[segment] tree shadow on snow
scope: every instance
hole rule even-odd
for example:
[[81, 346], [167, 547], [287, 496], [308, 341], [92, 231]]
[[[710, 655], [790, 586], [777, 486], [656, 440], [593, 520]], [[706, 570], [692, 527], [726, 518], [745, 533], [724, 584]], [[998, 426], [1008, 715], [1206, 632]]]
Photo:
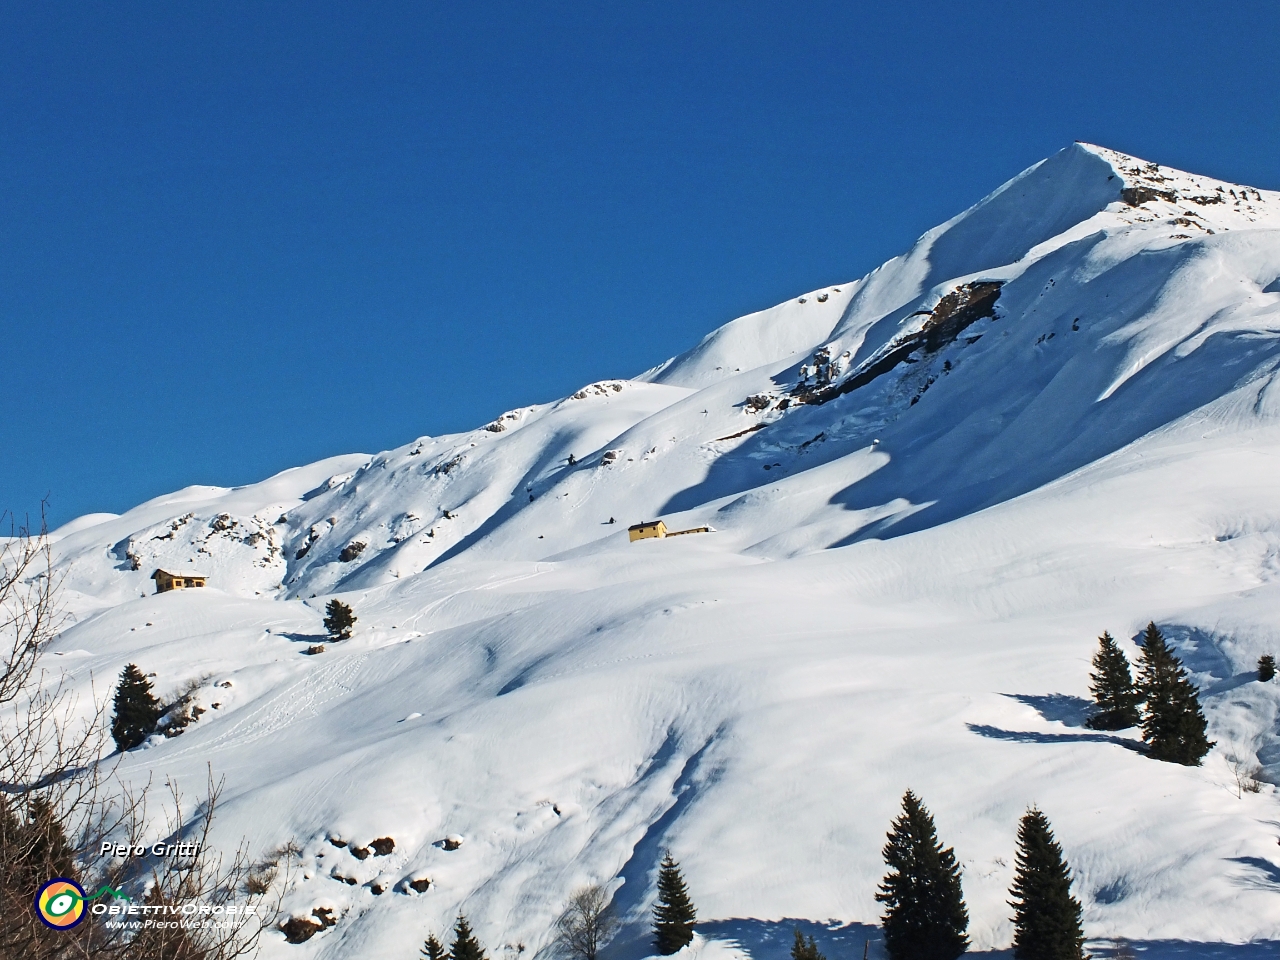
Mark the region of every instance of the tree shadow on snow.
[[1211, 684], [1206, 685], [1200, 690], [1201, 696], [1206, 697], [1233, 690], [1257, 679], [1257, 671], [1246, 671], [1217, 681]]
[[796, 929], [806, 938], [813, 937], [820, 951], [830, 960], [860, 960], [866, 947], [868, 960], [884, 960], [880, 927], [859, 923], [842, 924], [836, 920], [821, 922], [804, 919], [760, 920], [748, 918], [732, 918], [697, 923], [696, 931], [709, 939], [734, 942], [756, 960], [789, 960]]
[[1238, 885], [1274, 892], [1280, 892], [1280, 867], [1263, 858], [1246, 856], [1242, 857], [1225, 858], [1231, 863], [1238, 863], [1250, 868], [1250, 872], [1244, 876], [1237, 878]]
[[[1224, 644], [1231, 645], [1231, 639], [1199, 628], [1178, 624], [1161, 624], [1160, 630], [1185, 666], [1193, 674], [1207, 675], [1213, 682], [1201, 683], [1201, 696], [1209, 696], [1230, 691], [1255, 680], [1257, 676], [1256, 670], [1235, 671], [1234, 665], [1224, 649]], [[1136, 645], [1141, 646], [1142, 632], [1133, 638]]]
[[[1185, 667], [1192, 673], [1207, 674], [1220, 682], [1234, 680], [1237, 676], [1252, 677], [1250, 673], [1236, 674], [1232, 663], [1221, 647], [1224, 638], [1199, 628], [1180, 624], [1162, 624], [1158, 627], [1168, 643], [1175, 651]], [[1144, 631], [1139, 631], [1131, 640], [1141, 648]]]
[[1056, 743], [1099, 742], [1112, 743], [1139, 753], [1145, 752], [1143, 746], [1140, 742], [1100, 732], [1060, 733], [1049, 733], [1030, 731], [1011, 731], [984, 724], [975, 724], [969, 723], [968, 729], [981, 736], [993, 739], [1024, 743]]
[[[812, 936], [820, 951], [830, 960], [861, 960], [865, 953], [868, 960], [887, 960], [879, 926], [860, 923], [841, 924], [837, 919], [822, 922], [800, 919], [770, 921], [745, 918], [731, 918], [697, 923], [698, 933], [712, 940], [733, 942], [755, 960], [789, 960], [795, 929], [807, 939]], [[1169, 940], [1136, 941], [1099, 940], [1086, 943], [1088, 953], [1098, 960], [1117, 960], [1128, 955], [1141, 960], [1191, 960], [1201, 958], [1220, 960], [1258, 960], [1280, 956], [1280, 941], [1266, 941], [1238, 944]], [[1013, 950], [1009, 949], [981, 951], [968, 950], [965, 957], [980, 957], [986, 960], [1010, 960]]]
[[295, 642], [302, 643], [314, 644], [333, 640], [328, 634], [312, 634], [288, 632], [280, 632], [273, 635]]
[[1028, 705], [1037, 711], [1043, 719], [1053, 722], [1060, 722], [1069, 727], [1084, 727], [1086, 719], [1093, 707], [1092, 701], [1065, 694], [1056, 693], [1043, 695], [1002, 694], [1002, 695]]
[[1197, 960], [1204, 958], [1219, 958], [1223, 960], [1258, 960], [1280, 956], [1280, 941], [1260, 941], [1238, 944], [1169, 940], [1137, 941], [1107, 940], [1103, 941], [1090, 941], [1087, 945], [1088, 953], [1097, 960], [1113, 960], [1130, 956], [1143, 960]]

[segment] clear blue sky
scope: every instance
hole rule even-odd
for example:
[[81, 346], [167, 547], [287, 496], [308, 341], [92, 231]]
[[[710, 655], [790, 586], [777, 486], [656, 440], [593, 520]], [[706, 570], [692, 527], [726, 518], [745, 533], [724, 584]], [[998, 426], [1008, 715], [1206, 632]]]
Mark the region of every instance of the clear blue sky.
[[425, 435], [472, 428], [510, 407], [557, 398], [594, 379], [631, 375], [689, 346], [717, 324], [812, 288], [858, 277], [1030, 164], [1079, 138], [1252, 186], [1280, 188], [1280, 3], [772, 2], [491, 3], [487, 2], [3, 3], [0, 7], [0, 318], [6, 405], [0, 424], [0, 508], [32, 512], [47, 493], [54, 526], [87, 511], [118, 511], [189, 483], [242, 484], [333, 453], [380, 450]]

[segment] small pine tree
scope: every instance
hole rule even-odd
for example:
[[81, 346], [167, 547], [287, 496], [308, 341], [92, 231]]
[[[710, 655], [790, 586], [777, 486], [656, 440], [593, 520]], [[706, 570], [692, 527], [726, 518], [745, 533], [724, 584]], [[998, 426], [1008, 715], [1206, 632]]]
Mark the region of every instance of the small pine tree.
[[30, 886], [44, 882], [33, 875], [41, 871], [30, 869], [27, 860], [28, 848], [23, 824], [15, 810], [15, 806], [4, 793], [0, 791], [0, 853], [3, 857], [5, 869], [0, 874], [0, 902], [5, 902], [11, 890], [25, 890]]
[[332, 639], [336, 641], [350, 639], [353, 627], [357, 620], [351, 607], [335, 598], [326, 605], [326, 616], [323, 621], [323, 625]]
[[0, 791], [0, 850], [9, 851], [18, 849], [20, 836], [22, 829], [22, 822], [16, 814], [10, 800], [4, 793]]
[[1148, 743], [1150, 756], [1156, 759], [1197, 767], [1214, 744], [1206, 739], [1207, 722], [1200, 707], [1197, 688], [1188, 678], [1179, 659], [1168, 646], [1152, 621], [1144, 634], [1139, 681], [1139, 688], [1146, 701], [1143, 723], [1143, 740]]
[[[0, 902], [13, 902], [9, 899], [15, 891], [33, 890], [53, 876], [79, 881], [80, 875], [75, 863], [75, 850], [68, 838], [61, 819], [52, 803], [46, 797], [32, 797], [25, 806], [25, 818], [18, 815], [21, 805], [0, 794], [0, 862], [5, 867], [0, 872]], [[4, 935], [0, 932], [0, 944], [6, 943]]]
[[952, 848], [944, 849], [938, 840], [932, 816], [909, 789], [903, 797], [903, 812], [893, 823], [883, 855], [889, 870], [874, 898], [887, 905], [883, 920], [884, 943], [891, 960], [954, 960], [966, 951], [968, 917], [963, 898], [960, 873]]
[[678, 865], [668, 850], [660, 866], [657, 883], [658, 891], [658, 901], [654, 908], [654, 946], [660, 955], [674, 954], [692, 941], [696, 913]]
[[55, 875], [67, 878], [76, 877], [75, 851], [67, 836], [62, 822], [51, 802], [45, 797], [36, 797], [29, 803], [26, 829], [31, 860], [43, 865]]
[[807, 944], [798, 927], [794, 933], [794, 940], [791, 952], [791, 960], [826, 960], [825, 955], [818, 950], [815, 939], [810, 935]]
[[111, 728], [111, 732], [119, 751], [124, 752], [143, 743], [154, 730], [163, 710], [158, 700], [153, 696], [150, 682], [137, 666], [130, 663], [122, 671], [114, 702], [114, 715]]
[[1132, 679], [1129, 662], [1110, 634], [1105, 632], [1099, 639], [1099, 650], [1093, 655], [1090, 691], [1094, 698], [1097, 710], [1086, 722], [1089, 727], [1100, 730], [1121, 730], [1135, 726], [1142, 721], [1138, 706], [1141, 699]]
[[1276, 661], [1273, 655], [1268, 654], [1260, 657], [1257, 664], [1258, 674], [1258, 680], [1261, 682], [1268, 682], [1274, 678], [1276, 674]]
[[1014, 908], [1014, 955], [1017, 960], [1083, 960], [1082, 946], [1084, 938], [1081, 923], [1082, 907], [1070, 893], [1071, 875], [1044, 813], [1033, 807], [1022, 818], [1019, 827], [1014, 881], [1010, 891], [1014, 899], [1009, 902]]
[[486, 960], [486, 956], [481, 946], [475, 937], [465, 917], [461, 914], [456, 921], [454, 929], [454, 939], [450, 949], [449, 956], [452, 960]]
[[421, 956], [425, 960], [448, 960], [448, 954], [444, 946], [433, 933], [428, 935], [420, 952]]

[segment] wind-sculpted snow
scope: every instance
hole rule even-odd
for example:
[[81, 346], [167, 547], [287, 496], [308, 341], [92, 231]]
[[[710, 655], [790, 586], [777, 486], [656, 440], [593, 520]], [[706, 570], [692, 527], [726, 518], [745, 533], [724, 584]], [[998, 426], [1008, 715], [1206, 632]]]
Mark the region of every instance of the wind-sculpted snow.
[[[1018, 816], [1033, 802], [1048, 814], [1075, 872], [1089, 937], [1146, 944], [1149, 955], [1255, 956], [1230, 945], [1279, 940], [1280, 688], [1250, 679], [1259, 655], [1280, 649], [1280, 196], [1077, 144], [1032, 168], [865, 278], [812, 292], [723, 326], [691, 350], [632, 381], [599, 381], [557, 402], [512, 410], [468, 432], [313, 464], [237, 490], [195, 486], [118, 516], [89, 517], [57, 532], [55, 550], [75, 620], [48, 655], [83, 689], [135, 661], [166, 691], [196, 678], [203, 715], [183, 733], [125, 757], [126, 776], [201, 782], [206, 761], [229, 780], [218, 837], [266, 851], [294, 836], [303, 848], [286, 906], [299, 917], [326, 907], [338, 922], [301, 946], [270, 938], [266, 957], [409, 957], [464, 910], [495, 958], [540, 954], [567, 895], [584, 882], [608, 883], [627, 922], [608, 960], [641, 958], [656, 861], [668, 846], [682, 863], [707, 935], [693, 951], [782, 960], [795, 924], [835, 947], [874, 938], [883, 835], [907, 786], [925, 798], [962, 863], [976, 949], [1007, 948], [1013, 841]], [[1198, 769], [1146, 759], [1137, 733], [1086, 730], [1089, 657], [1105, 628], [1136, 658], [1135, 637], [1154, 618], [1201, 685], [1215, 748]], [[209, 587], [156, 596], [148, 578], [156, 565], [207, 574]], [[320, 626], [325, 603], [337, 594], [358, 614], [353, 638], [333, 643]], [[714, 532], [629, 543], [627, 525], [655, 519]]]
[[778, 306], [733, 320], [709, 334], [693, 349], [639, 376], [639, 380], [687, 387], [704, 388], [738, 374], [790, 358], [829, 336], [860, 284], [855, 282], [808, 293]]

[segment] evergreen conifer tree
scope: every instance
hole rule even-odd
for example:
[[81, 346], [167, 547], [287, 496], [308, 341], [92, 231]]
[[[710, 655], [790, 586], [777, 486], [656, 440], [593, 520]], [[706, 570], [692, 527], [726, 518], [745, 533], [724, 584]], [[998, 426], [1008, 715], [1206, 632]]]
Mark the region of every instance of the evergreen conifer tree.
[[818, 950], [815, 939], [810, 935], [807, 944], [798, 927], [796, 928], [791, 953], [792, 960], [826, 960], [825, 955]]
[[17, 850], [23, 825], [15, 813], [11, 802], [4, 793], [0, 791], [0, 849], [7, 852]]
[[944, 849], [938, 839], [932, 816], [909, 789], [903, 797], [903, 813], [894, 820], [883, 855], [889, 870], [875, 897], [886, 906], [883, 922], [884, 943], [891, 960], [954, 960], [966, 951], [968, 917], [962, 894], [960, 870], [951, 848]]
[[74, 849], [66, 834], [63, 823], [49, 800], [43, 797], [33, 798], [28, 807], [28, 821], [26, 825], [31, 860], [40, 864], [58, 876], [73, 879], [77, 876], [75, 864]]
[[421, 956], [425, 960], [448, 960], [449, 956], [444, 946], [433, 933], [428, 935], [420, 952]]
[[668, 850], [660, 866], [657, 883], [658, 889], [658, 901], [654, 908], [654, 945], [660, 955], [669, 955], [675, 953], [692, 941], [696, 913], [677, 863]]
[[1276, 676], [1276, 661], [1273, 655], [1268, 654], [1260, 657], [1257, 664], [1258, 674], [1258, 680], [1262, 682], [1268, 682]]
[[323, 624], [329, 635], [334, 641], [350, 639], [353, 627], [357, 620], [351, 607], [337, 599], [333, 599], [326, 605], [326, 616], [323, 620]]
[[[55, 808], [45, 797], [33, 797], [25, 806], [25, 818], [18, 817], [17, 811], [23, 809], [0, 793], [0, 861], [3, 865], [0, 875], [0, 902], [9, 903], [14, 892], [21, 891], [23, 899], [47, 880], [55, 876], [79, 881], [80, 875], [75, 863], [74, 850]], [[4, 932], [0, 932], [0, 955], [8, 957], [2, 948], [5, 942]]]
[[163, 711], [159, 701], [153, 696], [150, 682], [137, 666], [132, 663], [123, 668], [114, 701], [114, 715], [111, 728], [111, 732], [119, 751], [123, 752], [139, 745], [151, 735]]
[[1138, 706], [1141, 699], [1132, 679], [1129, 662], [1110, 634], [1105, 632], [1099, 639], [1099, 648], [1092, 658], [1093, 670], [1090, 687], [1097, 709], [1087, 722], [1088, 727], [1100, 730], [1120, 730], [1135, 726], [1142, 721]]
[[464, 915], [460, 915], [456, 921], [454, 929], [454, 939], [450, 949], [449, 956], [452, 960], [486, 960], [486, 955], [474, 935]]
[[1180, 661], [1168, 646], [1153, 621], [1145, 631], [1138, 687], [1146, 702], [1143, 724], [1143, 740], [1148, 743], [1150, 756], [1156, 759], [1197, 767], [1214, 744], [1206, 739], [1207, 722], [1201, 710], [1196, 686], [1189, 681]]
[[1082, 906], [1070, 893], [1071, 875], [1044, 813], [1033, 807], [1022, 818], [1019, 827], [1014, 881], [1010, 891], [1014, 899], [1009, 902], [1014, 908], [1014, 955], [1017, 960], [1083, 960]]

